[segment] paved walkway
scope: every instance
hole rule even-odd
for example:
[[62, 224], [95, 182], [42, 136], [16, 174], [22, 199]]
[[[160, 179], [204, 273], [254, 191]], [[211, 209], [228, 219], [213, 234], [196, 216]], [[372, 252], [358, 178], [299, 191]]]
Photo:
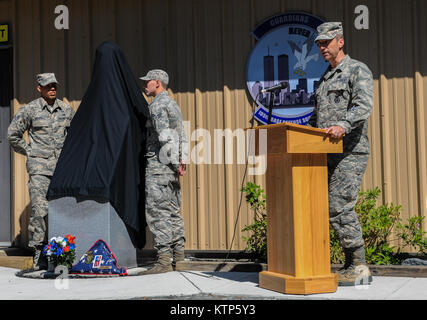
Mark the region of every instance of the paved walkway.
[[15, 269], [0, 267], [0, 300], [103, 300], [154, 299], [171, 300], [176, 299], [185, 300], [189, 299], [196, 300], [222, 299], [233, 300], [327, 300], [427, 300], [427, 278], [389, 277], [374, 277], [374, 282], [370, 286], [347, 287], [339, 287], [336, 293], [301, 296], [297, 295], [287, 295], [263, 289], [258, 286], [258, 272], [214, 272], [184, 271], [153, 275], [106, 278], [60, 279], [52, 280], [24, 278], [15, 276], [19, 270]]

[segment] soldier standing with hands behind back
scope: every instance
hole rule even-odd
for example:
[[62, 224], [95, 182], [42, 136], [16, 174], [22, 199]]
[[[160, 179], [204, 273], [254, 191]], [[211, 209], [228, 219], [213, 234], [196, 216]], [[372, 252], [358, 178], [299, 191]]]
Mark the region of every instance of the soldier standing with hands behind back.
[[339, 285], [350, 286], [361, 284], [368, 284], [373, 280], [365, 259], [364, 242], [360, 223], [354, 210], [361, 184], [368, 162], [370, 150], [368, 135], [368, 119], [372, 110], [373, 96], [373, 80], [372, 73], [366, 65], [349, 57], [343, 52], [344, 42], [342, 24], [338, 22], [326, 22], [317, 27], [318, 35], [315, 40], [323, 57], [330, 65], [320, 80], [319, 86], [315, 94], [315, 108], [307, 125], [322, 128], [332, 139], [343, 139], [343, 154], [328, 154], [329, 206], [330, 222], [337, 233], [345, 254], [345, 263], [343, 269], [339, 270], [338, 275]]
[[[73, 109], [62, 101], [56, 98], [56, 91], [58, 83], [53, 73], [37, 74], [37, 89], [41, 97], [20, 108], [8, 128], [8, 140], [15, 152], [27, 156], [26, 166], [29, 176], [28, 185], [30, 196], [32, 211], [28, 227], [29, 237], [28, 247], [34, 252], [34, 270], [47, 268], [47, 261], [41, 255], [44, 245], [47, 239], [47, 226], [48, 204], [46, 197], [47, 191], [66, 137], [68, 128], [75, 113]], [[29, 142], [28, 145], [23, 137], [24, 131], [28, 131]]]
[[185, 232], [183, 219], [180, 214], [181, 200], [181, 192], [179, 176], [184, 176], [186, 172], [187, 147], [188, 143], [183, 127], [181, 110], [177, 104], [169, 95], [167, 89], [169, 78], [168, 74], [162, 70], [156, 69], [148, 72], [146, 76], [141, 78], [144, 82], [144, 90], [146, 95], [154, 98], [149, 107], [150, 117], [146, 125], [147, 129], [146, 158], [147, 163], [146, 170], [146, 219], [149, 227], [154, 236], [154, 247], [157, 251], [157, 261], [151, 269], [141, 273], [141, 275], [173, 271], [171, 260], [174, 265], [179, 262], [184, 260]]

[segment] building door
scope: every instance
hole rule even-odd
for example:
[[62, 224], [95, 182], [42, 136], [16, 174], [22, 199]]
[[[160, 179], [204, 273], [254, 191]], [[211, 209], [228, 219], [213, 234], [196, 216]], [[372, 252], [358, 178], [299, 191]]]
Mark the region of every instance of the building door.
[[11, 242], [11, 196], [11, 175], [10, 162], [11, 156], [10, 147], [7, 138], [7, 131], [10, 121], [11, 113], [11, 101], [13, 97], [13, 61], [12, 48], [8, 47], [4, 48], [0, 47], [0, 246], [9, 246]]

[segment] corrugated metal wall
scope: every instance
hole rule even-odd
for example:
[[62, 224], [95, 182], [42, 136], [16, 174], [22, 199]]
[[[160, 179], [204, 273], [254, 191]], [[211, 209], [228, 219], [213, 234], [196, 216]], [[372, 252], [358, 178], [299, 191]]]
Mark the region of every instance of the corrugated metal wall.
[[[12, 28], [15, 59], [15, 89], [14, 112], [23, 104], [36, 97], [34, 75], [40, 72], [55, 72], [61, 83], [59, 94], [76, 109], [90, 81], [92, 63], [97, 46], [106, 40], [113, 40], [123, 48], [136, 77], [153, 68], [163, 68], [169, 72], [171, 79], [170, 92], [182, 108], [184, 120], [190, 121], [191, 150], [204, 140], [196, 134], [205, 129], [214, 137], [214, 129], [249, 128], [253, 105], [246, 88], [246, 61], [255, 43], [250, 33], [258, 23], [275, 14], [290, 11], [306, 11], [330, 21], [344, 21], [346, 50], [351, 56], [366, 63], [372, 70], [375, 80], [375, 99], [374, 110], [370, 120], [370, 133], [372, 153], [363, 188], [380, 187], [383, 191], [382, 201], [403, 205], [403, 217], [418, 215], [427, 216], [427, 133], [424, 125], [427, 121], [427, 62], [423, 58], [427, 50], [427, 23], [424, 16], [427, 11], [427, 2], [423, 0], [267, 0], [145, 0], [0, 0], [0, 22], [9, 22]], [[240, 200], [239, 192], [244, 174], [244, 165], [206, 164], [193, 164], [183, 182], [183, 211], [187, 232], [187, 249], [224, 250], [229, 248], [232, 238]], [[19, 235], [26, 223], [29, 200], [26, 184], [25, 159], [15, 154], [13, 163], [15, 235]], [[237, 232], [232, 249], [241, 249], [245, 247], [240, 230], [252, 220], [252, 213], [243, 202], [237, 225]], [[70, 13], [70, 30], [59, 30], [54, 29], [55, 6], [65, 3]], [[369, 7], [369, 30], [358, 30], [354, 27], [355, 7], [363, 3]], [[246, 178], [265, 185], [264, 176]]]

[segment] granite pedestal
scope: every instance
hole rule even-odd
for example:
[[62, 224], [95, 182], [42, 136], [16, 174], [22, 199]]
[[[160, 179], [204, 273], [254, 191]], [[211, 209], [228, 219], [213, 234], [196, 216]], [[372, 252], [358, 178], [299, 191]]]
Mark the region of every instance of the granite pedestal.
[[137, 266], [137, 250], [132, 243], [130, 236], [125, 225], [109, 202], [103, 202], [85, 199], [77, 199], [73, 197], [64, 197], [49, 201], [48, 230], [48, 239], [58, 236], [64, 236], [68, 234], [76, 237], [76, 258], [75, 263], [83, 256], [98, 239], [104, 240], [108, 245], [116, 257], [120, 267], [132, 268]]

